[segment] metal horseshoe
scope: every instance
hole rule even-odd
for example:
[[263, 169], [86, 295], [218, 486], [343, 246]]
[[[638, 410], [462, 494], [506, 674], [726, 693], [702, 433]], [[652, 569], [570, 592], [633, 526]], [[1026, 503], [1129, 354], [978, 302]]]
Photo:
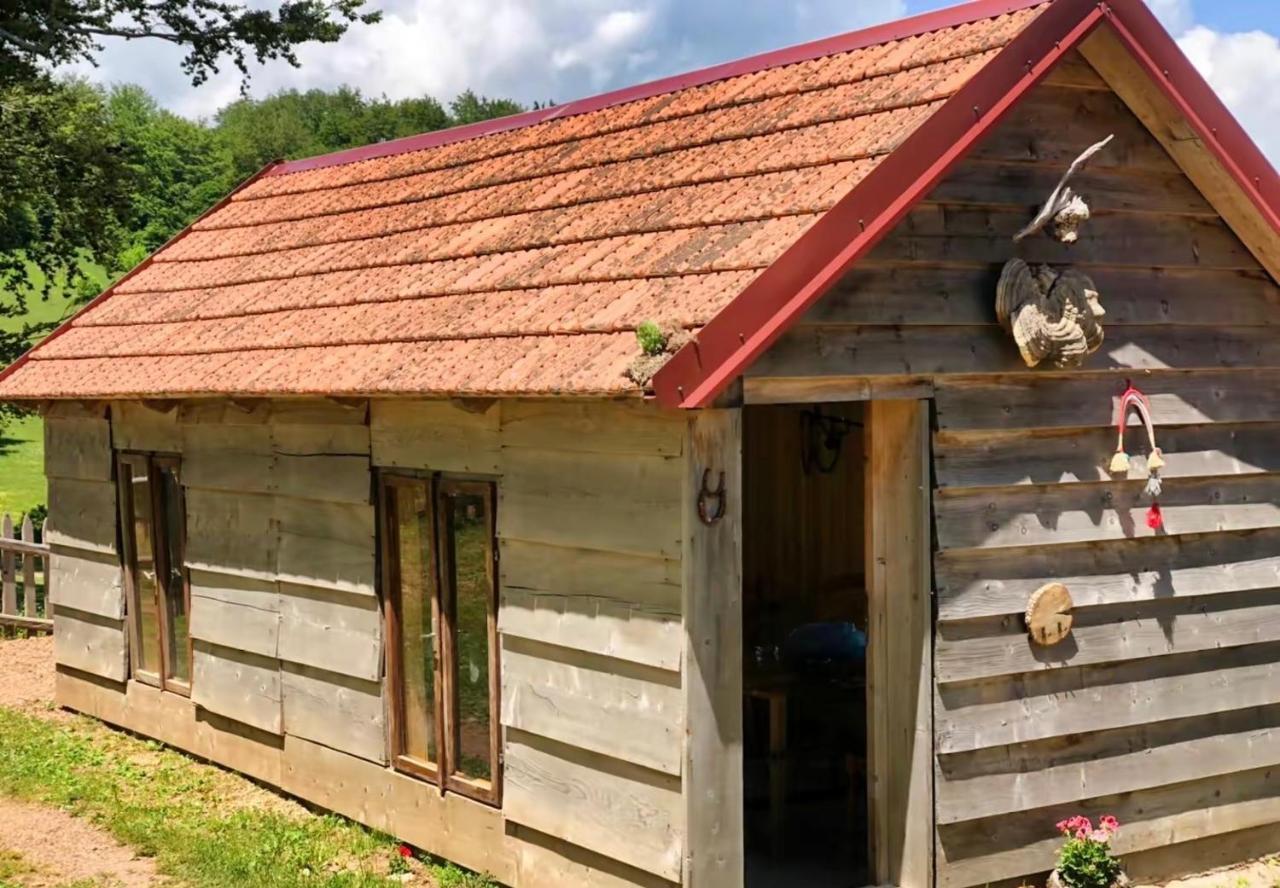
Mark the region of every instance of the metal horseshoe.
[[[711, 473], [710, 469], [704, 469], [697, 504], [699, 518], [705, 525], [712, 525], [719, 521], [725, 514], [727, 502], [725, 487], [725, 473], [720, 471], [718, 486], [715, 490], [710, 489], [708, 484]], [[708, 507], [708, 500], [716, 500], [715, 511], [711, 512]]]

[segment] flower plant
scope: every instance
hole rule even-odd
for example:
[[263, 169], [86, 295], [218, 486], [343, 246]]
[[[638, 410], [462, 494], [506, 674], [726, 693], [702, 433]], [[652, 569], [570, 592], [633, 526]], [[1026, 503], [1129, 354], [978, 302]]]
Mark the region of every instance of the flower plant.
[[1078, 815], [1056, 823], [1056, 827], [1067, 839], [1058, 855], [1057, 872], [1060, 879], [1068, 888], [1111, 888], [1122, 874], [1120, 861], [1113, 856], [1111, 849], [1111, 839], [1119, 828], [1119, 821], [1111, 815], [1101, 817], [1096, 828], [1088, 818]]

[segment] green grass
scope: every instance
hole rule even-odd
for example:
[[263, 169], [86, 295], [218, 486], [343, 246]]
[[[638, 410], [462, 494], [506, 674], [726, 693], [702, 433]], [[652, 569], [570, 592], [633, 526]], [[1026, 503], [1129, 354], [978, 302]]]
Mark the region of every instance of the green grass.
[[[262, 888], [382, 888], [399, 884], [386, 877], [395, 870], [396, 842], [334, 815], [321, 816], [228, 802], [245, 783], [241, 779], [154, 743], [120, 734], [87, 719], [59, 722], [0, 708], [0, 795], [58, 806], [99, 825], [144, 856], [154, 857], [159, 871], [192, 888], [231, 888], [250, 884]], [[448, 865], [428, 863], [424, 870], [444, 888], [487, 888], [493, 882]], [[0, 888], [6, 875], [0, 869]]]
[[24, 513], [34, 506], [46, 503], [46, 485], [43, 469], [43, 426], [39, 416], [29, 416], [4, 424], [0, 429], [0, 514], [11, 513], [15, 521], [19, 520], [19, 514]]

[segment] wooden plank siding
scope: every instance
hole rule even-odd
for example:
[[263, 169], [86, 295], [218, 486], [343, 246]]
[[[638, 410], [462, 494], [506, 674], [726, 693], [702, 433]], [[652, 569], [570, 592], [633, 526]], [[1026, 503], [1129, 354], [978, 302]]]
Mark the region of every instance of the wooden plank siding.
[[[191, 699], [179, 701], [127, 680], [127, 655], [123, 627], [110, 456], [114, 424], [79, 413], [51, 426], [51, 464], [72, 478], [55, 477], [57, 514], [66, 516], [58, 546], [75, 547], [76, 561], [62, 560], [66, 592], [84, 612], [59, 609], [60, 694], [66, 703], [230, 765], [519, 886], [660, 886], [682, 881], [685, 862], [683, 631], [683, 503], [689, 428], [686, 417], [634, 402], [322, 402], [202, 400], [163, 405], [113, 404], [120, 442], [180, 454], [186, 500], [194, 662]], [[388, 769], [381, 605], [376, 588], [375, 479], [377, 467], [414, 472], [434, 471], [499, 478], [501, 701], [505, 788], [501, 810], [455, 796]], [[341, 788], [347, 779], [378, 788], [379, 797]]]
[[[934, 638], [933, 707], [937, 885], [952, 888], [1030, 878], [1050, 868], [1060, 841], [1053, 824], [1068, 814], [1116, 814], [1124, 824], [1117, 845], [1134, 872], [1151, 879], [1189, 868], [1212, 845], [1217, 864], [1273, 850], [1280, 833], [1280, 453], [1280, 288], [1247, 247], [1159, 142], [1079, 55], [1035, 90], [873, 252], [750, 369], [743, 389], [747, 402], [933, 397]], [[995, 286], [1003, 263], [1012, 257], [1079, 267], [1095, 279], [1104, 309], [1105, 342], [1078, 371], [1028, 370], [994, 316]], [[1146, 526], [1146, 432], [1129, 428], [1130, 472], [1119, 479], [1106, 470], [1117, 439], [1112, 414], [1129, 379], [1148, 394], [1164, 455], [1163, 530]], [[1114, 132], [1116, 139], [1073, 184], [1095, 213], [1072, 247], [1038, 235], [1015, 245], [1012, 240], [1080, 150]], [[1074, 628], [1067, 640], [1049, 649], [1031, 644], [1022, 621], [1029, 595], [1050, 580], [1066, 583], [1074, 600]]]

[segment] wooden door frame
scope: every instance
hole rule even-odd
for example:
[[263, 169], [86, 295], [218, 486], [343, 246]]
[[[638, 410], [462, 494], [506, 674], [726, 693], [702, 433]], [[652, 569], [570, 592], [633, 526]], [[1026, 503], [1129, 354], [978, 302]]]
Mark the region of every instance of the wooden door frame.
[[931, 474], [929, 401], [918, 400], [867, 401], [864, 427], [866, 464], [865, 494], [866, 582], [868, 601], [867, 706], [868, 741], [869, 835], [872, 883], [910, 888], [931, 888], [934, 881], [933, 729], [933, 636]]

